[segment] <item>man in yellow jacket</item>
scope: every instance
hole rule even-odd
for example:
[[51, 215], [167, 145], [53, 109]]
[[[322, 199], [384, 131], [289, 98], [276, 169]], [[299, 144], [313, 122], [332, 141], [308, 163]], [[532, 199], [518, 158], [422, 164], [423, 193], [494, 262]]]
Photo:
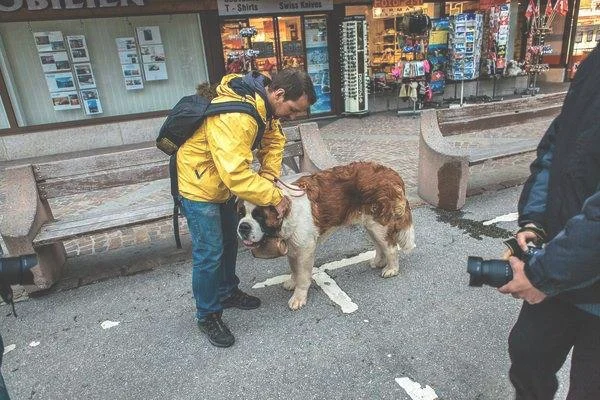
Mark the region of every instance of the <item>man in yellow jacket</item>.
[[242, 292], [238, 287], [239, 279], [235, 272], [238, 242], [236, 233], [237, 223], [234, 196], [258, 205], [273, 205], [282, 216], [289, 205], [288, 201], [272, 181], [272, 176], [280, 176], [285, 139], [279, 120], [292, 119], [303, 114], [317, 100], [311, 79], [306, 72], [294, 69], [284, 69], [270, 79], [256, 72], [245, 75], [225, 75], [217, 89], [217, 96], [212, 102], [243, 101], [252, 104], [265, 124], [265, 129], [258, 148], [258, 156], [261, 166], [257, 174], [251, 167], [253, 158], [252, 149], [259, 131], [258, 123], [253, 116], [245, 113], [226, 113], [208, 117], [193, 135], [177, 151], [178, 182], [182, 208], [187, 220], [192, 242], [193, 264], [192, 282], [198, 326], [214, 346], [229, 347], [234, 343], [234, 337], [221, 318], [223, 308], [253, 309], [260, 306], [260, 299]]

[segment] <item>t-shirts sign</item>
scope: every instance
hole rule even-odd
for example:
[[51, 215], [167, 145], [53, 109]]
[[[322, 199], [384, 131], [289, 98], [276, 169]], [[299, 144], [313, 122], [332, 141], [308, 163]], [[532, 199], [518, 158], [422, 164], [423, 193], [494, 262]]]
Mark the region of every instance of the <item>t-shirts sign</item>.
[[218, 7], [219, 15], [223, 16], [227, 16], [251, 14], [272, 14], [286, 12], [308, 12], [333, 10], [333, 0], [218, 0]]

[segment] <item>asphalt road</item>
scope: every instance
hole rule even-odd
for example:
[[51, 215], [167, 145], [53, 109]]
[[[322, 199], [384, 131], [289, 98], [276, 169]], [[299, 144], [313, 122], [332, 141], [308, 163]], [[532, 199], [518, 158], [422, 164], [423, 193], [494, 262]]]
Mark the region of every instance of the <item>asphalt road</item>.
[[[425, 206], [414, 210], [417, 246], [413, 253], [402, 257], [400, 276], [384, 280], [365, 261], [328, 272], [359, 309], [347, 315], [315, 284], [310, 289], [308, 306], [294, 313], [286, 307], [290, 294], [279, 285], [252, 290], [252, 285], [287, 272], [286, 259], [258, 260], [242, 251], [237, 264], [242, 288], [262, 298], [263, 306], [253, 311], [225, 310], [224, 318], [237, 338], [234, 346], [226, 349], [213, 348], [195, 327], [189, 262], [175, 262], [138, 275], [116, 278], [70, 290], [52, 293], [17, 303], [18, 319], [11, 315], [9, 307], [0, 306], [0, 330], [6, 346], [15, 347], [4, 355], [3, 373], [12, 399], [412, 399], [394, 379], [406, 377], [434, 390], [440, 400], [513, 398], [508, 376], [507, 337], [521, 303], [488, 287], [474, 288], [467, 286], [466, 255], [495, 258], [503, 251], [502, 239], [515, 228], [516, 222], [505, 222], [484, 226], [482, 222], [515, 211], [519, 187], [468, 199], [462, 212], [446, 213]], [[373, 249], [361, 228], [348, 228], [333, 235], [318, 251], [317, 266]], [[560, 374], [561, 387], [557, 398], [564, 398], [568, 375], [563, 367]], [[100, 325], [107, 320], [120, 323], [106, 330]]]

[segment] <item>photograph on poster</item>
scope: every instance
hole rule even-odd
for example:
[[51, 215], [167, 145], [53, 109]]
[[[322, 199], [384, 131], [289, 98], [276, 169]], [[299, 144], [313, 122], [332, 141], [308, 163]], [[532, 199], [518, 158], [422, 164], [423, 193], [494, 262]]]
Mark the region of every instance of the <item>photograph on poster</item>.
[[71, 55], [74, 63], [75, 62], [79, 62], [88, 61], [90, 60], [88, 55], [87, 48], [81, 48], [77, 49], [71, 49]]
[[75, 89], [73, 74], [70, 72], [65, 72], [61, 73], [51, 73], [45, 75], [46, 81], [50, 92], [55, 92], [66, 91]]
[[51, 98], [54, 109], [56, 111], [68, 110], [81, 108], [80, 100], [78, 95], [76, 91], [70, 91], [68, 92], [57, 92], [51, 93]]
[[166, 59], [163, 45], [145, 45], [140, 47], [140, 51], [142, 58], [143, 63], [160, 62], [164, 62]]
[[140, 66], [136, 64], [124, 64], [126, 65], [122, 65], [123, 76], [126, 77], [141, 76]]
[[89, 100], [92, 99], [98, 99], [98, 93], [96, 89], [89, 89], [87, 90], [81, 90], [81, 97], [83, 101]]
[[125, 79], [125, 85], [127, 90], [132, 90], [143, 89], [144, 87], [143, 82], [141, 76], [140, 77], [136, 77], [128, 78]]
[[144, 45], [159, 44], [163, 43], [160, 34], [160, 30], [158, 26], [146, 26], [144, 27], [136, 27], [137, 36], [140, 46]]
[[79, 84], [80, 89], [88, 89], [95, 88], [96, 86], [95, 80], [92, 74], [89, 75], [77, 75], [77, 79]]
[[92, 68], [90, 63], [84, 63], [80, 64], [74, 64], [76, 76], [77, 75], [86, 75], [93, 74]]
[[88, 115], [100, 114], [104, 111], [102, 111], [102, 107], [99, 99], [97, 98], [91, 98], [83, 101], [85, 112]]
[[118, 51], [126, 51], [131, 50], [135, 51], [137, 47], [136, 45], [135, 38], [133, 37], [121, 37], [115, 39]]
[[165, 80], [169, 78], [168, 77], [166, 66], [166, 63], [162, 62], [156, 63], [143, 64], [144, 70], [144, 75], [147, 81]]
[[51, 31], [49, 32], [35, 32], [33, 33], [38, 52], [59, 51], [66, 50], [64, 43], [63, 36], [61, 31]]
[[40, 53], [39, 56], [42, 66], [43, 72], [55, 72], [66, 71], [70, 70], [70, 63], [66, 52], [51, 52], [47, 53]]
[[120, 63], [123, 64], [138, 64], [138, 56], [136, 51], [120, 51], [119, 53]]

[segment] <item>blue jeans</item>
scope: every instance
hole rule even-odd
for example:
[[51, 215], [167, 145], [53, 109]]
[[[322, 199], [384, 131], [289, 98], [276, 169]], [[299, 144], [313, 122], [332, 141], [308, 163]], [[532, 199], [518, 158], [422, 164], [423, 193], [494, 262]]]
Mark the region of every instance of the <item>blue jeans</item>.
[[222, 311], [221, 299], [228, 297], [238, 287], [239, 279], [235, 274], [238, 243], [236, 231], [238, 219], [235, 207], [235, 201], [232, 199], [225, 203], [211, 203], [191, 200], [181, 197], [182, 209], [186, 217], [191, 238], [193, 263], [192, 282], [193, 293], [196, 304], [196, 317], [201, 322], [208, 314]]

